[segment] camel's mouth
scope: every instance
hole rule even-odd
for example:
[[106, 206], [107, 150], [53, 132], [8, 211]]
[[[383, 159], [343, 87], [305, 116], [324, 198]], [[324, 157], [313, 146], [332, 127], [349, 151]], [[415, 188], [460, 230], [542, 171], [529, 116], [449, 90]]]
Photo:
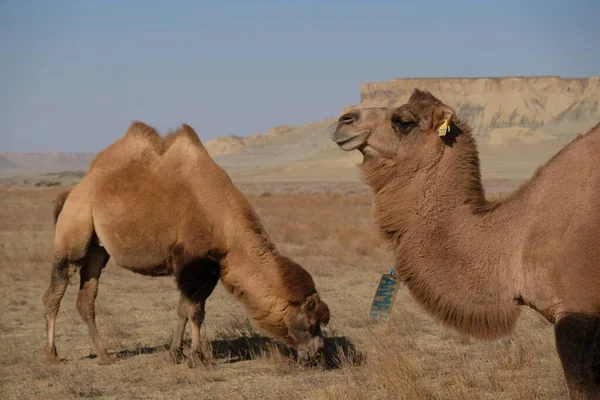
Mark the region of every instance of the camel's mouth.
[[366, 143], [369, 132], [368, 130], [364, 129], [356, 131], [352, 131], [348, 129], [344, 126], [338, 126], [331, 136], [332, 140], [343, 150], [348, 151], [357, 150], [362, 151], [366, 147], [367, 143]]
[[314, 360], [322, 354], [324, 350], [324, 338], [321, 336], [316, 336], [311, 338], [307, 344], [300, 346], [296, 348], [299, 360], [306, 361]]

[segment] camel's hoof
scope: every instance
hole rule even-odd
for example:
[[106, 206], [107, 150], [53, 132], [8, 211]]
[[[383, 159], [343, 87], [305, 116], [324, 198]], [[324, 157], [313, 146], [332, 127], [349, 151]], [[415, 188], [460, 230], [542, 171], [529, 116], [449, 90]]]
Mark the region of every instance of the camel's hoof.
[[98, 357], [98, 364], [101, 365], [109, 365], [114, 363], [115, 361], [115, 357], [113, 356], [109, 356], [107, 353], [106, 355]]
[[216, 364], [212, 358], [212, 357], [208, 358], [204, 356], [204, 355], [200, 353], [192, 352], [188, 358], [188, 367], [191, 368], [195, 368], [200, 365], [202, 365], [207, 368], [210, 368], [215, 366]]
[[182, 363], [184, 359], [184, 355], [182, 350], [180, 349], [176, 349], [178, 350], [171, 350], [167, 353], [166, 358], [167, 361], [174, 364], [178, 364]]
[[51, 354], [53, 353], [48, 354], [47, 352], [44, 357], [44, 361], [46, 364], [55, 365], [59, 364], [61, 361], [57, 356], [56, 354]]
[[57, 351], [55, 347], [50, 348], [46, 347], [44, 354], [44, 362], [52, 365], [59, 364], [61, 360], [59, 359], [57, 355]]

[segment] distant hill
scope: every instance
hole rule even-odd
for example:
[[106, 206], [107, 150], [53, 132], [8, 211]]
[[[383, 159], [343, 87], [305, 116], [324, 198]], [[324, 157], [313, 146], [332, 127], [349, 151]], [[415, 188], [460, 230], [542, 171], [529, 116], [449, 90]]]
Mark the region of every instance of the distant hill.
[[18, 170], [22, 169], [19, 165], [5, 156], [1, 154], [0, 155], [0, 169], [11, 169]]
[[[6, 152], [0, 154], [0, 175], [5, 176], [19, 174], [32, 174], [65, 171], [87, 170], [88, 166], [96, 153], [78, 153], [62, 152], [40, 153], [14, 153]], [[17, 165], [20, 169], [16, 170], [5, 168], [2, 163], [1, 159], [5, 159], [12, 163]]]

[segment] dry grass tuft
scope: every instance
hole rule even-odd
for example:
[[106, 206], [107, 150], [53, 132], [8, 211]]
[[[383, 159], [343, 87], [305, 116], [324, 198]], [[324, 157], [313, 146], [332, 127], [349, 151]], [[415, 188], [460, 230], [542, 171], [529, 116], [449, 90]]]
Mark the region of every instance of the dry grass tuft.
[[204, 345], [217, 365], [190, 370], [187, 365], [168, 362], [167, 349], [176, 321], [177, 292], [172, 279], [139, 276], [110, 264], [101, 278], [96, 317], [109, 351], [120, 358], [111, 366], [98, 366], [87, 330], [76, 311], [77, 278], [67, 290], [57, 322], [57, 346], [64, 363], [53, 367], [42, 363], [45, 327], [41, 299], [49, 279], [53, 232], [51, 210], [53, 197], [63, 188], [36, 188], [31, 185], [0, 189], [0, 399], [47, 398], [133, 398], [276, 399], [535, 399], [566, 398], [566, 391], [549, 324], [532, 311], [525, 310], [514, 337], [491, 343], [476, 342], [440, 326], [423, 312], [402, 287], [388, 323], [372, 320], [367, 314], [380, 274], [388, 271], [393, 260], [371, 222], [371, 195], [361, 186], [285, 184], [242, 185], [278, 247], [310, 270], [324, 299], [328, 302], [332, 315], [330, 326], [325, 329], [326, 345], [324, 357], [313, 365], [297, 364], [294, 353], [262, 336], [252, 325], [241, 307], [219, 285], [208, 301], [206, 321], [202, 332]]

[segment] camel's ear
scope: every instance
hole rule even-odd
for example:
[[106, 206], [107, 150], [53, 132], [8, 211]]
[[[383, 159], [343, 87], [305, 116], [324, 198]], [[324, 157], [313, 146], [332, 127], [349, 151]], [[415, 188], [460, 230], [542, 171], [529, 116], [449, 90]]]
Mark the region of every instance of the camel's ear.
[[438, 132], [439, 136], [445, 136], [450, 130], [450, 122], [454, 116], [454, 112], [452, 108], [443, 105], [436, 108], [433, 113], [432, 120], [432, 129]]
[[330, 312], [328, 307], [326, 303], [322, 302], [320, 304], [320, 308], [319, 312], [320, 320], [322, 325], [325, 326], [329, 323], [330, 317]]

